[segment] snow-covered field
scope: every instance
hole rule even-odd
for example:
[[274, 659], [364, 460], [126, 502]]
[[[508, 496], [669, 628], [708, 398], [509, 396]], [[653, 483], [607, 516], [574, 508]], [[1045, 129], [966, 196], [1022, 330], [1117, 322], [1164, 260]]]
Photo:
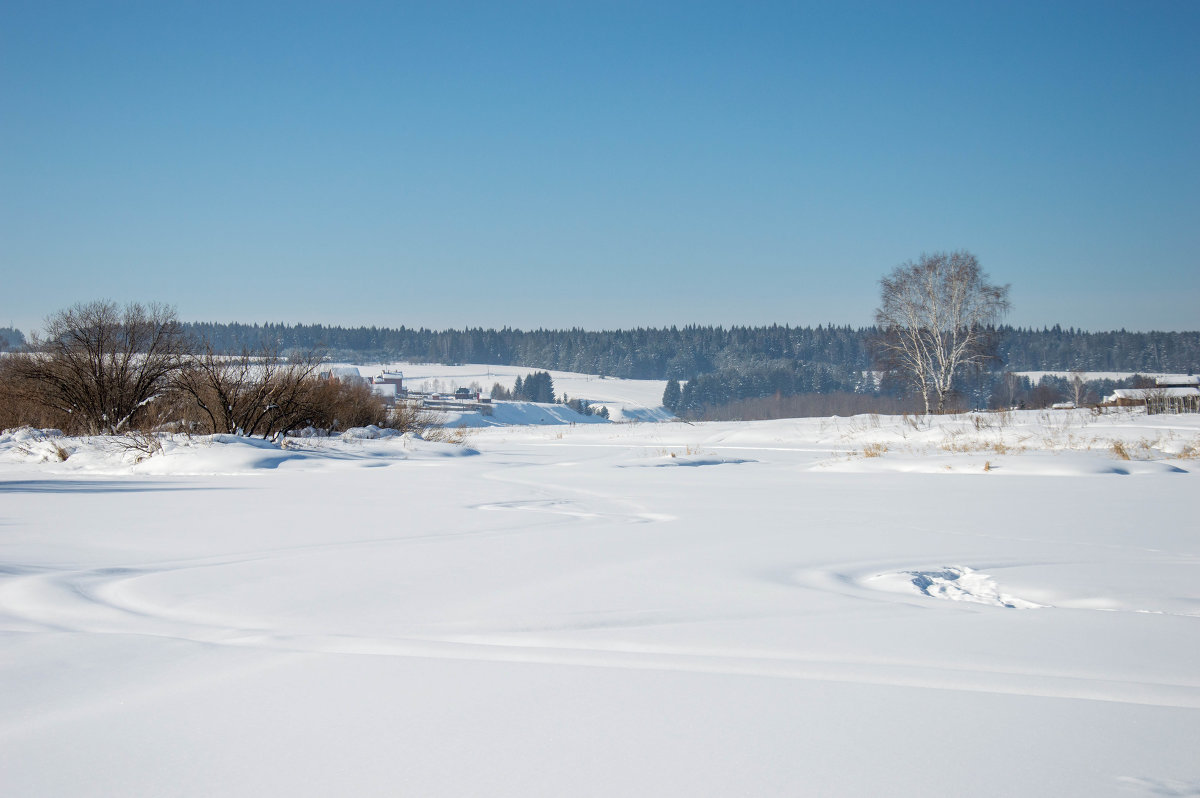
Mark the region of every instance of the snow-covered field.
[[286, 448], [229, 437], [167, 440], [153, 457], [108, 443], [19, 433], [0, 437], [0, 795], [378, 796], [1051, 796], [1200, 795], [1200, 417], [1030, 411], [924, 420], [888, 416], [709, 424], [618, 424], [497, 427], [475, 430], [466, 447], [373, 434], [291, 441]]
[[[672, 419], [673, 415], [661, 406], [666, 381], [621, 379], [572, 372], [550, 371], [556, 397], [565, 395], [573, 399], [582, 399], [609, 408], [611, 421], [662, 421]], [[487, 394], [496, 382], [511, 390], [516, 379], [544, 369], [519, 366], [468, 364], [459, 365], [393, 363], [381, 365], [332, 364], [339, 368], [356, 368], [363, 377], [370, 377], [383, 370], [403, 372], [406, 387], [415, 391], [452, 391], [457, 388], [477, 385]], [[512, 417], [505, 423], [554, 423]]]

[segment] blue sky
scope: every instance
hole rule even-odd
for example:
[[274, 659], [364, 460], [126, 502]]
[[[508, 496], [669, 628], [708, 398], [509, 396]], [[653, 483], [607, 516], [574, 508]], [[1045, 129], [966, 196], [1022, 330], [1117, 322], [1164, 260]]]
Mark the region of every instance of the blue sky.
[[589, 2], [504, 3], [4, 2], [0, 11], [0, 322], [28, 329], [59, 307], [96, 298], [166, 301], [185, 319], [425, 326], [618, 327], [700, 324], [868, 324], [878, 298], [878, 277], [926, 251], [969, 249], [997, 282], [1011, 283], [1015, 325], [1198, 330], [1200, 319], [1200, 2], [713, 3]]

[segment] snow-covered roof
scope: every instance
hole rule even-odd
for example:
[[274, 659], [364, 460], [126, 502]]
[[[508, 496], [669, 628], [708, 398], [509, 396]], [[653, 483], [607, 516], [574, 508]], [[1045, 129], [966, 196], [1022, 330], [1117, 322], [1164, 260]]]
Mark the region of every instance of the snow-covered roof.
[[1113, 394], [1104, 398], [1106, 402], [1116, 401], [1121, 399], [1143, 401], [1151, 397], [1157, 397], [1170, 398], [1200, 396], [1200, 387], [1179, 387], [1165, 388], [1150, 388], [1116, 389]]

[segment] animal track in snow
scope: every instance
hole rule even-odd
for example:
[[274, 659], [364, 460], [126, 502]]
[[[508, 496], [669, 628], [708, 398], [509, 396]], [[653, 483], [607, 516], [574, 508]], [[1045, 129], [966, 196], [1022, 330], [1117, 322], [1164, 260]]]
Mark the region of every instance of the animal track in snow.
[[918, 570], [884, 573], [870, 577], [867, 581], [875, 583], [874, 587], [897, 592], [915, 591], [926, 596], [956, 601], [971, 602], [1017, 609], [1034, 609], [1046, 606], [1018, 598], [1002, 592], [993, 577], [965, 566], [950, 566], [934, 570]]

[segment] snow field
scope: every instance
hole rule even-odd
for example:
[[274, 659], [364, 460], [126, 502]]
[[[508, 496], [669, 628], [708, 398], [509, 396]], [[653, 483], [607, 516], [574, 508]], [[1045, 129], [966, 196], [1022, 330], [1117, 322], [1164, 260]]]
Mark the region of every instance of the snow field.
[[[660, 380], [630, 380], [571, 372], [554, 371], [532, 367], [471, 364], [458, 365], [391, 363], [376, 365], [362, 365], [334, 364], [340, 367], [356, 368], [363, 377], [370, 377], [383, 370], [404, 372], [406, 385], [410, 390], [427, 392], [436, 389], [450, 393], [456, 388], [478, 384], [486, 395], [496, 382], [511, 390], [517, 377], [526, 378], [531, 372], [548, 371], [551, 375], [556, 396], [590, 401], [598, 407], [609, 407], [611, 421], [666, 421], [674, 417], [660, 405], [667, 382]], [[469, 426], [489, 426], [495, 424], [525, 424], [556, 423], [550, 419], [539, 419], [537, 415], [523, 417], [517, 408], [508, 407], [509, 403], [499, 403], [497, 414], [507, 407], [510, 415], [491, 420], [472, 414], [450, 416], [453, 423], [465, 423]], [[567, 421], [584, 418], [572, 413]], [[551, 411], [554, 405], [536, 405]], [[569, 412], [568, 408], [559, 408], [556, 413]], [[525, 407], [531, 403], [511, 403]]]
[[[362, 431], [338, 438], [293, 440], [285, 448], [234, 438], [165, 440], [163, 453], [143, 458], [105, 443], [22, 432], [0, 436], [0, 680], [0, 780], [5, 795], [798, 795], [926, 795], [931, 788], [964, 795], [1200, 795], [1195, 743], [1200, 737], [1200, 545], [1195, 524], [1198, 462], [1186, 455], [1200, 418], [1029, 413], [981, 424], [969, 417], [809, 419], [748, 423], [491, 427], [474, 431], [466, 448]], [[1122, 460], [1112, 442], [1144, 459]]]

